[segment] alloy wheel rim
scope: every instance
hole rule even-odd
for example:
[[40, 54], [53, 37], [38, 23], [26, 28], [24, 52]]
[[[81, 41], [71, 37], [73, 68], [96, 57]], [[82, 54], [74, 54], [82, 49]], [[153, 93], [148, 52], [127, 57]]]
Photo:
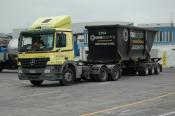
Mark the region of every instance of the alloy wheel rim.
[[71, 72], [66, 72], [64, 75], [65, 80], [70, 81], [72, 81], [72, 76]]

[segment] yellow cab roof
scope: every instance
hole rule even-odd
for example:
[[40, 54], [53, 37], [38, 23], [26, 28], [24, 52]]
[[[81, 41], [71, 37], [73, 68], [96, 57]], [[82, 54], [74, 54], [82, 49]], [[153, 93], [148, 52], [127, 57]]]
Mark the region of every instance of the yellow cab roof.
[[53, 28], [57, 30], [65, 30], [70, 31], [71, 27], [71, 17], [69, 16], [53, 16], [51, 17], [43, 17], [39, 18], [32, 24], [31, 29], [48, 29], [52, 28], [53, 30]]

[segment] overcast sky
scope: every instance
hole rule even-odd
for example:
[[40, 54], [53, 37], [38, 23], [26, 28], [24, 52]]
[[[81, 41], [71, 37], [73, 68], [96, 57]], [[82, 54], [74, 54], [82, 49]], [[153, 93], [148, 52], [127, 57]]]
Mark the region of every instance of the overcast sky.
[[2, 32], [7, 33], [11, 32], [13, 28], [25, 28], [31, 25], [33, 21], [39, 17], [44, 16], [70, 15], [72, 18], [72, 22], [77, 22], [98, 21], [121, 21], [134, 22], [135, 24], [140, 23], [153, 23], [170, 22], [170, 15], [172, 11], [173, 13], [175, 18], [175, 0], [0, 0], [0, 33]]

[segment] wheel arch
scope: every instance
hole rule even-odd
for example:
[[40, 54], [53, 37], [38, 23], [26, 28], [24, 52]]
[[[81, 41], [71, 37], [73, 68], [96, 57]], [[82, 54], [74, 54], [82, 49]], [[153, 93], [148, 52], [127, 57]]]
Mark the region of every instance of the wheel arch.
[[72, 70], [74, 74], [74, 78], [76, 78], [76, 66], [74, 62], [75, 61], [67, 61], [63, 64], [62, 69], [62, 73], [65, 67], [67, 67], [71, 69], [72, 69]]

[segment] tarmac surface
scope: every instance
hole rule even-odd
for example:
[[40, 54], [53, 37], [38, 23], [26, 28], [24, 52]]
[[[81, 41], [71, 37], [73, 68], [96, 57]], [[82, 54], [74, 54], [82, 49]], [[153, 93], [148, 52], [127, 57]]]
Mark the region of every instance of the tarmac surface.
[[6, 70], [0, 73], [0, 116], [81, 116], [144, 116], [175, 116], [175, 69], [173, 68], [171, 69], [165, 69], [160, 75], [138, 76], [123, 76], [120, 80], [116, 81], [98, 82], [78, 82], [70, 86], [62, 86], [57, 82], [51, 82], [45, 81], [42, 86], [36, 87], [30, 84], [29, 81], [23, 81], [19, 80], [16, 71], [8, 71]]

